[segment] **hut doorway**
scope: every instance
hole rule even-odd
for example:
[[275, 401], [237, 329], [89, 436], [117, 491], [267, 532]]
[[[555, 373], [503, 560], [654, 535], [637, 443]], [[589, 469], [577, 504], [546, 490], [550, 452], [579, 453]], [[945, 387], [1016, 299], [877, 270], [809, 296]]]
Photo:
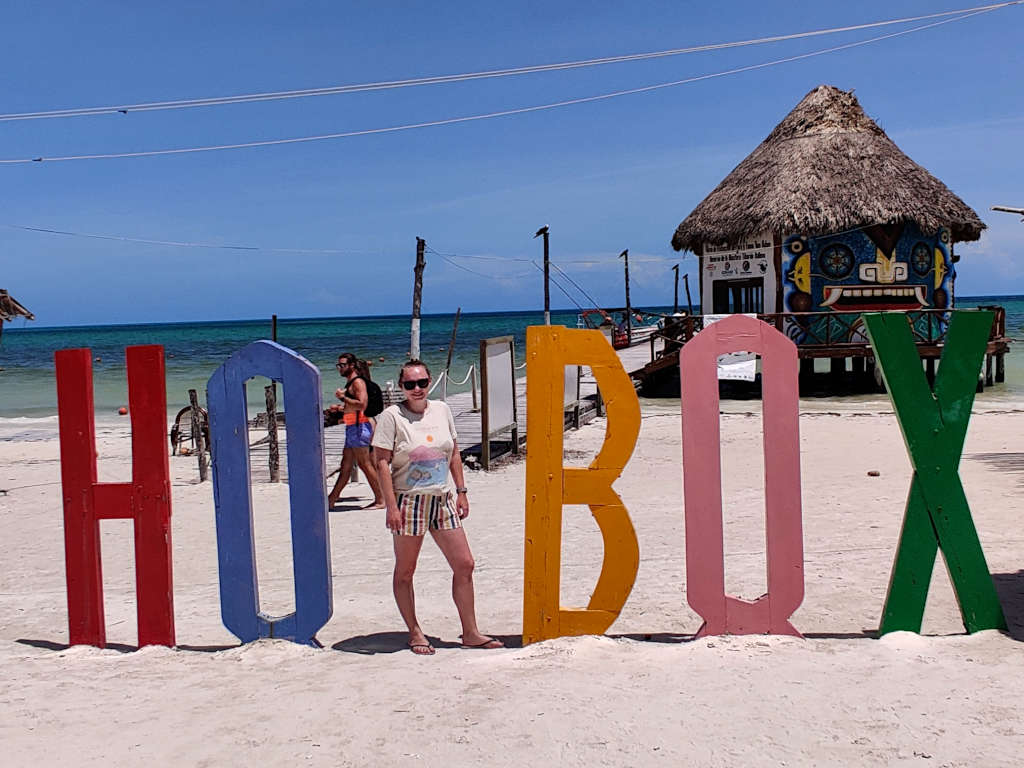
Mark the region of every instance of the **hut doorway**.
[[738, 280], [723, 280], [715, 281], [712, 287], [712, 310], [714, 314], [747, 313], [759, 314], [764, 312], [764, 277]]

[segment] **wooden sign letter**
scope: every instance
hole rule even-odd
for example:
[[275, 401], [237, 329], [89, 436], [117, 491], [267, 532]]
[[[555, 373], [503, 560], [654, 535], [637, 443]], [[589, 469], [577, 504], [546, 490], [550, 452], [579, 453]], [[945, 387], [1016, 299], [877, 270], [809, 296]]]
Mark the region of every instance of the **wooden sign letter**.
[[[209, 378], [208, 395], [222, 618], [225, 626], [244, 643], [264, 637], [283, 638], [302, 644], [316, 644], [315, 634], [331, 617], [333, 608], [327, 503], [324, 482], [323, 419], [319, 370], [303, 357], [271, 341], [255, 341], [233, 355]], [[283, 383], [288, 435], [287, 457], [296, 612], [282, 617], [270, 617], [260, 611], [254, 547], [245, 382], [257, 374]]]
[[992, 322], [992, 312], [957, 311], [952, 314], [933, 392], [929, 389], [906, 317], [901, 313], [872, 313], [863, 315], [868, 334], [892, 401], [914, 470], [899, 545], [893, 567], [879, 634], [902, 630], [919, 633], [937, 551], [941, 548], [967, 631], [1007, 628], [958, 472], [978, 376]]
[[[640, 428], [640, 409], [632, 383], [607, 339], [596, 330], [571, 330], [558, 326], [536, 326], [527, 328], [527, 441], [523, 643], [527, 644], [561, 636], [603, 633], [617, 618], [634, 584], [639, 561], [638, 542], [627, 511], [612, 486], [632, 454]], [[565, 365], [590, 365], [607, 406], [607, 429], [603, 446], [588, 469], [563, 468], [563, 395]], [[563, 504], [588, 504], [601, 532], [605, 549], [602, 570], [586, 610], [560, 607], [560, 575], [562, 512]]]
[[[705, 620], [697, 635], [770, 633], [801, 636], [788, 620], [801, 603], [804, 593], [800, 477], [797, 350], [793, 342], [769, 325], [751, 317], [736, 314], [706, 328], [683, 347], [680, 356], [681, 398], [683, 437], [683, 478], [685, 509], [687, 602]], [[765, 478], [767, 593], [752, 602], [725, 594], [717, 356], [741, 351], [760, 354], [762, 361], [763, 435]]]
[[175, 645], [170, 524], [171, 502], [167, 445], [167, 412], [163, 347], [151, 345], [127, 347], [126, 355], [132, 447], [132, 481], [125, 483], [97, 483], [92, 369], [90, 349], [58, 350], [55, 355], [64, 518], [67, 589], [70, 645], [85, 644], [104, 647], [106, 643], [99, 530], [100, 519], [132, 519], [134, 523], [138, 645]]

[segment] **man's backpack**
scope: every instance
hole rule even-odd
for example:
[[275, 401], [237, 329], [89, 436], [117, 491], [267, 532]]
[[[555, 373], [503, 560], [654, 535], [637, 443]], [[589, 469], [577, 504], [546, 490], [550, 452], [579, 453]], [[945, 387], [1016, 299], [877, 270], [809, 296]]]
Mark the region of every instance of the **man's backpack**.
[[377, 417], [384, 409], [384, 400], [381, 388], [373, 381], [365, 377], [357, 377], [362, 379], [366, 387], [368, 400], [364, 415], [369, 418]]

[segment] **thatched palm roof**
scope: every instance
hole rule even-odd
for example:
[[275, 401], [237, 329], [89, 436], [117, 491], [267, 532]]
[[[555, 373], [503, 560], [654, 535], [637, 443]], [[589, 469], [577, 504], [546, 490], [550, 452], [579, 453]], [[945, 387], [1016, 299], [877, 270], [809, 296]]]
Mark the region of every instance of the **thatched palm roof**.
[[870, 225], [914, 221], [926, 232], [935, 232], [941, 225], [950, 227], [954, 241], [976, 241], [985, 225], [974, 211], [929, 172], [908, 158], [863, 111], [852, 91], [846, 92], [825, 84], [810, 91], [769, 136], [712, 191], [678, 227], [671, 241], [675, 250], [697, 250], [702, 242], [735, 242], [765, 232], [814, 236]]
[[8, 290], [0, 289], [0, 323], [6, 321], [10, 321], [19, 316], [23, 316], [30, 320], [34, 320], [34, 315], [22, 305], [9, 295]]

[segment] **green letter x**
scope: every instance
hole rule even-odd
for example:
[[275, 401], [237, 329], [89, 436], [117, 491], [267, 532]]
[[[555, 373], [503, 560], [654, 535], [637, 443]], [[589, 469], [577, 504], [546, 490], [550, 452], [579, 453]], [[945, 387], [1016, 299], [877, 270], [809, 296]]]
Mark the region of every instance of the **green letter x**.
[[914, 471], [900, 541], [893, 567], [879, 634], [902, 630], [919, 632], [937, 550], [942, 551], [967, 632], [1006, 628], [1006, 623], [973, 521], [958, 471], [979, 372], [992, 321], [992, 312], [953, 312], [933, 392], [929, 390], [910, 331], [907, 315], [900, 313], [876, 313], [862, 315], [901, 428]]

